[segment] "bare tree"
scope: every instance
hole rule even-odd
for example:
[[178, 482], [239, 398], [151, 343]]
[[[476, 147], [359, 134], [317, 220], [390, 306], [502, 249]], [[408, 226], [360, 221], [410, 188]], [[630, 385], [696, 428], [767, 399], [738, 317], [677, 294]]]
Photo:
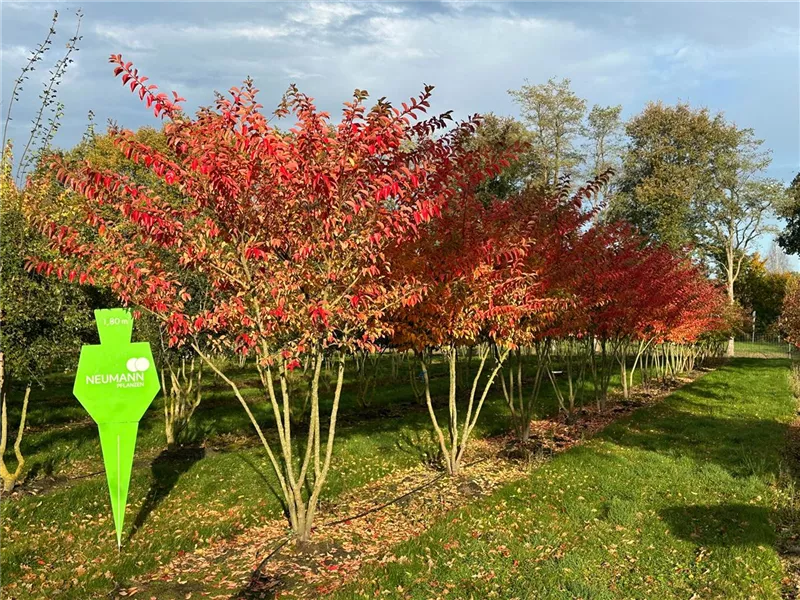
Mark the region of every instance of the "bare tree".
[[792, 270], [790, 266], [789, 257], [780, 246], [777, 239], [773, 239], [766, 258], [765, 266], [768, 272], [778, 274], [782, 274], [790, 272]]

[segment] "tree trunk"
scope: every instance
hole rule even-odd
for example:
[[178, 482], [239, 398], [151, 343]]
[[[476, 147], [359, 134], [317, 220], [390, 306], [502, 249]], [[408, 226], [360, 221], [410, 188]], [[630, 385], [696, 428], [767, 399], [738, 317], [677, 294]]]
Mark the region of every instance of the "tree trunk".
[[[550, 371], [550, 350], [553, 342], [548, 338], [534, 342], [536, 362], [533, 385], [528, 400], [523, 387], [523, 380], [522, 373], [523, 359], [522, 350], [518, 349], [516, 353], [517, 361], [515, 374], [514, 365], [510, 367], [508, 386], [501, 371], [500, 378], [505, 399], [510, 409], [513, 428], [519, 442], [525, 443], [530, 439], [531, 423], [540, 395], [545, 375], [552, 381], [552, 375]], [[556, 394], [559, 399], [560, 407], [566, 409], [561, 402], [558, 389], [556, 386]]]
[[[297, 464], [294, 459], [290, 415], [290, 393], [287, 381], [287, 366], [285, 360], [279, 363], [278, 381], [280, 389], [276, 389], [272, 367], [256, 363], [267, 400], [272, 406], [281, 454], [276, 454], [237, 385], [221, 371], [197, 345], [192, 346], [204, 362], [229, 385], [247, 414], [266, 452], [277, 478], [290, 525], [298, 543], [303, 544], [309, 541], [320, 496], [330, 468], [345, 368], [344, 355], [340, 354], [335, 362], [337, 374], [327, 436], [323, 449], [322, 443], [319, 398], [320, 379], [325, 359], [321, 347], [314, 348], [310, 398], [311, 406], [307, 437], [301, 463]], [[261, 355], [269, 356], [270, 352], [265, 348]]]
[[[180, 435], [188, 425], [193, 414], [201, 402], [202, 394], [201, 386], [202, 380], [202, 363], [196, 363], [194, 357], [187, 363], [186, 358], [181, 358], [181, 366], [175, 369], [173, 364], [165, 359], [166, 369], [161, 369], [162, 390], [164, 401], [165, 433], [168, 447], [173, 448], [179, 440]], [[168, 386], [166, 380], [166, 371], [169, 372], [170, 381]]]
[[[726, 283], [728, 298], [730, 305], [734, 305], [735, 301], [734, 290], [734, 266], [733, 262], [734, 260], [733, 251], [729, 250], [727, 253]], [[728, 357], [734, 357], [735, 353], [735, 340], [732, 335], [728, 340], [726, 355]]]
[[600, 391], [598, 403], [598, 409], [600, 412], [605, 411], [607, 404], [607, 396], [611, 375], [611, 371], [607, 349], [607, 339], [603, 338], [600, 342], [600, 362], [599, 375]]
[[[426, 404], [424, 385], [420, 385], [417, 378], [418, 376], [414, 369], [417, 363], [414, 360], [408, 359], [408, 370], [410, 382], [416, 403], [422, 406]], [[419, 360], [424, 360], [424, 354], [419, 354]]]
[[637, 347], [637, 351], [635, 355], [631, 370], [628, 374], [628, 388], [632, 390], [634, 386], [634, 374], [637, 366], [646, 347], [644, 340], [639, 340]]
[[15, 470], [12, 474], [7, 468], [4, 458], [7, 445], [7, 436], [8, 424], [6, 395], [7, 383], [4, 370], [4, 353], [0, 352], [0, 394], [2, 394], [2, 407], [0, 411], [0, 475], [3, 485], [3, 491], [7, 493], [12, 491], [18, 482], [25, 463], [24, 457], [21, 452], [21, 442], [23, 437], [31, 388], [30, 382], [26, 385], [19, 426], [13, 448], [17, 462]]
[[449, 442], [447, 439], [434, 411], [431, 397], [427, 365], [421, 359], [420, 364], [424, 377], [424, 387], [427, 406], [448, 474], [453, 477], [459, 474], [467, 445], [489, 391], [509, 351], [498, 353], [496, 364], [484, 386], [479, 399], [477, 395], [477, 388], [491, 350], [488, 346], [478, 352], [480, 360], [476, 374], [472, 378], [472, 384], [466, 413], [463, 424], [459, 422], [456, 398], [457, 374], [456, 363], [456, 347], [452, 346], [445, 351], [449, 366], [450, 382], [448, 402], [449, 413], [448, 424]]

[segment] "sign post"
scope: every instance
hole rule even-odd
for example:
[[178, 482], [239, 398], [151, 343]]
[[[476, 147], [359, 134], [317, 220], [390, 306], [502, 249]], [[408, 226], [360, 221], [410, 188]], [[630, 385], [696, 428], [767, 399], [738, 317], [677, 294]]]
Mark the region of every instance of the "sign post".
[[133, 316], [128, 309], [94, 310], [101, 343], [97, 345], [84, 345], [81, 350], [73, 393], [98, 426], [118, 544], [121, 548], [121, 539], [139, 421], [161, 388], [149, 342], [131, 343]]

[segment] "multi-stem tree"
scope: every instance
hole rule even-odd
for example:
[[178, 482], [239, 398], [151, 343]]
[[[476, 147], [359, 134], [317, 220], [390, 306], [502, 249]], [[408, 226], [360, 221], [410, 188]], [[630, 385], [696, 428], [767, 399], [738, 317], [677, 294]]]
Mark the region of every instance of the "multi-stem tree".
[[598, 407], [604, 407], [611, 375], [610, 365], [614, 362], [618, 364], [623, 393], [627, 399], [633, 380], [633, 373], [628, 374], [628, 347], [635, 345], [633, 368], [635, 370], [643, 354], [654, 344], [671, 339], [683, 342], [693, 341], [699, 331], [716, 327], [720, 313], [720, 290], [709, 282], [702, 270], [687, 259], [678, 255], [665, 245], [653, 244], [623, 223], [594, 226], [583, 239], [588, 243], [583, 249], [589, 268], [584, 271], [588, 276], [579, 279], [579, 295], [588, 310], [588, 331], [598, 340], [599, 364], [595, 359], [595, 353], [591, 354], [593, 372], [596, 376]]
[[658, 273], [647, 273], [648, 267], [645, 259], [647, 252], [644, 240], [623, 223], [596, 224], [582, 236], [578, 250], [582, 260], [573, 283], [576, 295], [586, 315], [586, 332], [593, 343], [589, 358], [598, 409], [605, 409], [608, 389], [612, 375], [612, 363], [618, 362], [623, 377], [623, 392], [627, 397], [625, 347], [640, 324], [642, 307], [641, 288], [647, 285], [647, 277], [656, 278]]
[[[725, 329], [724, 313], [725, 300], [721, 289], [707, 278], [700, 268], [684, 257], [677, 256], [664, 247], [645, 249], [638, 272], [639, 282], [639, 294], [634, 309], [639, 316], [629, 339], [635, 346], [634, 361], [627, 382], [623, 382], [623, 390], [629, 390], [633, 385], [635, 369], [639, 366], [645, 353], [652, 352], [656, 345], [673, 344], [663, 349], [672, 349], [675, 344], [680, 345], [680, 353], [687, 357], [692, 355], [691, 345], [695, 343], [702, 334]], [[626, 366], [621, 362], [621, 374], [624, 378]]]
[[[483, 177], [494, 174], [518, 148], [514, 147], [498, 155], [485, 148], [476, 150], [462, 168], [456, 187], [458, 191], [443, 208], [441, 216], [426, 227], [417, 243], [402, 248], [395, 274], [398, 279], [418, 281], [423, 287], [422, 297], [412, 306], [398, 306], [392, 316], [394, 331], [392, 342], [396, 347], [413, 350], [418, 358], [423, 378], [425, 399], [445, 467], [450, 475], [459, 475], [470, 438], [493, 383], [504, 361], [513, 347], [513, 326], [520, 315], [542, 310], [535, 273], [522, 269], [529, 244], [525, 238], [516, 234], [518, 217], [509, 201], [483, 202], [478, 193]], [[431, 398], [428, 359], [436, 352], [441, 352], [447, 365], [449, 382], [447, 424], [441, 425]], [[475, 353], [479, 364], [474, 371], [457, 369], [458, 350], [472, 347], [469, 358]], [[457, 392], [460, 386], [468, 389], [466, 407], [460, 414]]]
[[[452, 173], [465, 173], [460, 166], [463, 142], [476, 129], [475, 118], [436, 138], [433, 133], [446, 127], [450, 113], [412, 123], [428, 107], [432, 86], [399, 110], [382, 99], [368, 112], [362, 104], [368, 94], [357, 89], [352, 102], [346, 103], [340, 124], [332, 126], [310, 99], [292, 86], [274, 114], [279, 117], [295, 116], [298, 124], [287, 133], [277, 130], [260, 110], [252, 80], [189, 119], [176, 107], [182, 99], [161, 93], [118, 55], [111, 56], [116, 73], [159, 116], [170, 118], [163, 129], [176, 160], [137, 140], [130, 131], [112, 129], [111, 134], [127, 157], [148, 167], [167, 184], [177, 186], [182, 200], [160, 197], [117, 172], [55, 161], [52, 168], [62, 183], [83, 198], [84, 222], [43, 224], [62, 258], [55, 262], [31, 261], [31, 268], [110, 286], [123, 302], [134, 304], [159, 317], [172, 345], [189, 343], [211, 369], [228, 383], [250, 419], [272, 464], [291, 527], [300, 542], [308, 539], [331, 462], [343, 380], [345, 352], [374, 347], [375, 340], [386, 333], [385, 311], [415, 300], [419, 288], [414, 281], [390, 278], [392, 250], [413, 240], [421, 224], [437, 216], [454, 189]], [[277, 450], [236, 385], [194, 340], [205, 333], [218, 348], [253, 356], [274, 420]], [[289, 372], [310, 359], [310, 415], [303, 445], [291, 431]], [[336, 364], [335, 386], [328, 401], [327, 436], [323, 432], [319, 379], [326, 356]], [[186, 273], [200, 274], [210, 285], [205, 309], [189, 314]], [[177, 263], [163, 257], [177, 254]]]
[[[565, 177], [557, 194], [546, 195], [530, 187], [512, 199], [514, 214], [518, 215], [517, 229], [510, 232], [529, 241], [531, 247], [524, 259], [524, 271], [537, 274], [537, 294], [542, 301], [541, 310], [524, 313], [511, 329], [510, 334], [517, 347], [506, 373], [500, 374], [504, 396], [511, 412], [512, 422], [519, 440], [525, 443], [529, 437], [531, 421], [538, 406], [539, 395], [548, 380], [554, 384], [550, 356], [555, 340], [583, 333], [577, 326], [582, 322], [579, 308], [576, 304], [575, 279], [581, 271], [580, 237], [583, 229], [595, 212], [584, 210], [607, 182], [612, 172], [606, 171], [573, 194], [569, 194], [569, 180]], [[529, 390], [525, 388], [524, 366], [527, 361], [523, 353], [524, 346], [534, 350], [533, 379]], [[567, 404], [574, 404], [574, 397], [571, 393]], [[560, 390], [556, 385], [556, 394], [561, 402]]]

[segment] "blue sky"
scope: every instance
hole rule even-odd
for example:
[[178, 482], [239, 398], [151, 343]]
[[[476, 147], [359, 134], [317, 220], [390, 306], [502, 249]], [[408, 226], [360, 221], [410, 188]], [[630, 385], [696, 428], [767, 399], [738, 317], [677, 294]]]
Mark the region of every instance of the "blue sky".
[[[76, 7], [83, 9], [82, 43], [58, 93], [66, 112], [56, 143], [66, 147], [80, 140], [91, 108], [101, 130], [109, 117], [130, 128], [158, 122], [113, 76], [107, 57], [120, 52], [164, 91], [176, 90], [187, 99], [188, 110], [214, 103], [214, 90], [225, 91], [249, 75], [255, 79], [265, 110], [272, 110], [289, 84], [294, 82], [335, 118], [343, 103], [356, 88], [367, 89], [373, 98], [384, 96], [397, 103], [420, 93], [424, 83], [434, 84], [433, 111], [453, 110], [456, 118], [484, 112], [518, 116], [518, 110], [507, 92], [526, 83], [543, 83], [550, 77], [571, 78], [573, 90], [591, 104], [622, 104], [625, 119], [639, 112], [649, 100], [684, 101], [720, 112], [742, 127], [752, 127], [774, 158], [768, 174], [788, 182], [800, 168], [800, 3], [756, 2], [495, 3], [473, 2], [280, 2], [250, 3], [222, 2], [2, 2], [2, 114], [4, 120], [11, 86], [29, 53], [45, 34], [54, 8], [60, 11], [57, 39], [44, 65], [54, 63], [74, 28]], [[46, 70], [42, 67], [27, 84], [21, 102], [15, 106], [9, 136], [21, 142], [31, 123]]]

